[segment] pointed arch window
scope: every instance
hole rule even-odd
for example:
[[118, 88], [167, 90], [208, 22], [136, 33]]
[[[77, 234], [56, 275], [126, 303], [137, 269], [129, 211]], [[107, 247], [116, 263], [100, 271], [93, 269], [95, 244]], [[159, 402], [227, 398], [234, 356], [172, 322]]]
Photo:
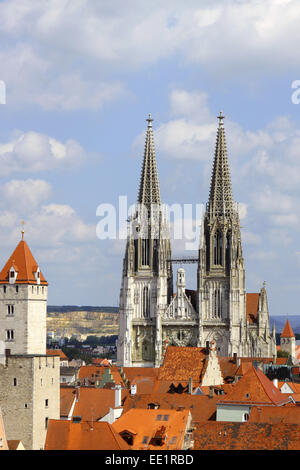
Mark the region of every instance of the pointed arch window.
[[213, 257], [214, 261], [214, 265], [222, 265], [222, 254], [223, 238], [221, 233], [219, 232], [221, 231], [216, 231], [215, 235], [214, 236], [213, 246], [214, 250]]
[[213, 314], [215, 318], [221, 318], [222, 316], [222, 296], [221, 289], [218, 287], [217, 287], [214, 292], [214, 293]]
[[146, 285], [143, 289], [143, 317], [147, 318], [148, 316], [149, 318], [149, 290], [147, 286]]
[[225, 255], [226, 257], [226, 265], [229, 270], [230, 267], [230, 243], [231, 233], [232, 232], [228, 231], [226, 237]]
[[149, 244], [150, 246], [149, 240], [150, 242], [149, 238], [147, 239], [143, 239], [141, 240], [142, 250], [142, 255], [141, 259], [142, 263], [142, 266], [149, 266]]

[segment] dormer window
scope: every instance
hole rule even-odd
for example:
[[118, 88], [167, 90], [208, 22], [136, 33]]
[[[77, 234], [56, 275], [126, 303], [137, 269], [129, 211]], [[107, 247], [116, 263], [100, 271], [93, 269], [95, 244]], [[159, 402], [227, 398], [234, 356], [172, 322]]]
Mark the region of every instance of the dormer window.
[[40, 284], [40, 270], [38, 266], [36, 270], [34, 273], [37, 284]]
[[9, 271], [9, 282], [10, 284], [14, 284], [16, 281], [17, 276], [17, 272], [14, 267], [15, 266], [12, 266]]

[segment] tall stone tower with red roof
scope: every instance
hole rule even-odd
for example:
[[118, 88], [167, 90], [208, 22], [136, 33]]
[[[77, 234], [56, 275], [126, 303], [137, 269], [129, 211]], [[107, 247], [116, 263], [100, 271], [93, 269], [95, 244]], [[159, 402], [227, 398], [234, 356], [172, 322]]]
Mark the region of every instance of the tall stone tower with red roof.
[[290, 324], [289, 320], [287, 319], [285, 326], [280, 336], [280, 350], [283, 351], [287, 352], [292, 359], [295, 359], [296, 341], [295, 335]]
[[43, 275], [24, 238], [24, 234], [22, 232], [22, 238], [4, 266], [0, 274], [0, 341], [4, 342], [6, 349], [10, 350], [10, 354], [46, 354], [46, 322], [47, 300], [47, 292], [48, 284]]
[[46, 356], [46, 328], [47, 294], [48, 284], [26, 241], [22, 230], [22, 238], [4, 266], [0, 273], [0, 404], [8, 440], [21, 440], [26, 450], [42, 450], [44, 446], [49, 419], [59, 419], [60, 413], [60, 356]]

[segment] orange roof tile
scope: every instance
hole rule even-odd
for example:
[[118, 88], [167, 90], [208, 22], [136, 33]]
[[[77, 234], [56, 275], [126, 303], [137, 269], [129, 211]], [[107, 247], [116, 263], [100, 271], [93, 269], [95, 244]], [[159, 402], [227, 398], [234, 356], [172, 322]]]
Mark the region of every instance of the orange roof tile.
[[45, 446], [45, 450], [128, 450], [129, 446], [125, 442], [112, 427], [109, 423], [103, 422], [84, 422], [77, 423], [67, 420], [56, 420], [50, 419], [47, 432]]
[[289, 423], [300, 424], [300, 408], [293, 404], [287, 404], [289, 405], [279, 407], [275, 407], [261, 406], [262, 407], [254, 406], [252, 407], [249, 418], [249, 422], [282, 423]]
[[131, 383], [133, 379], [137, 377], [157, 377], [159, 372], [159, 368], [147, 367], [123, 367], [122, 370], [125, 376]]
[[215, 395], [212, 399], [205, 395], [177, 394], [163, 393], [153, 393], [151, 394], [137, 395], [133, 397], [129, 395], [126, 398], [124, 404], [124, 413], [132, 408], [141, 409], [148, 409], [150, 404], [154, 404], [160, 408], [158, 409], [171, 409], [175, 410], [181, 407], [191, 412], [193, 422], [195, 421], [200, 422], [215, 419], [216, 408], [216, 404], [220, 397]]
[[240, 380], [235, 384], [230, 393], [222, 398], [218, 403], [237, 403], [258, 404], [281, 405], [289, 402], [289, 398], [285, 395], [281, 393], [259, 368], [257, 370], [252, 366]]
[[206, 348], [192, 347], [185, 347], [169, 346], [166, 351], [166, 352], [163, 364], [159, 369], [158, 379], [161, 380], [188, 381], [190, 377], [197, 383], [199, 383], [206, 357]]
[[7, 442], [9, 450], [17, 450], [19, 446], [21, 443], [21, 441], [19, 440], [7, 440]]
[[156, 378], [154, 377], [141, 376], [139, 375], [140, 376], [133, 377], [130, 383], [131, 384], [135, 384], [137, 389], [137, 394], [148, 394], [152, 392], [157, 382]]
[[[153, 409], [140, 409], [134, 408], [122, 414], [120, 418], [115, 421], [112, 425], [113, 429], [121, 435], [129, 431], [132, 435], [133, 439], [133, 443], [129, 446], [135, 450], [141, 450], [145, 449], [152, 450], [171, 450], [182, 449], [183, 445], [185, 432], [191, 418], [190, 410], [179, 410], [161, 409], [157, 410]], [[159, 444], [155, 444], [154, 440], [159, 437], [158, 432], [162, 438]]]
[[60, 360], [68, 360], [68, 359], [64, 352], [60, 349], [47, 349], [46, 354], [52, 356], [59, 356], [60, 358]]
[[287, 337], [285, 338], [295, 337], [291, 326], [289, 320], [287, 320], [284, 328], [280, 336], [281, 337]]
[[85, 366], [81, 366], [79, 370], [78, 379], [83, 383], [84, 379], [88, 380], [90, 384], [94, 384], [97, 380], [101, 380], [102, 376], [107, 368], [109, 370], [115, 383], [115, 384], [119, 384], [124, 385], [124, 382], [117, 367], [114, 365], [107, 367], [108, 366], [93, 365], [89, 365]]
[[259, 298], [260, 294], [258, 293], [246, 293], [246, 313], [249, 323], [256, 323], [259, 309]]
[[300, 450], [300, 425], [283, 423], [277, 424], [264, 423], [216, 422], [208, 422], [200, 424], [194, 432], [194, 449], [197, 450]]
[[[38, 265], [31, 252], [25, 240], [21, 240], [12, 254], [6, 263], [4, 267], [0, 273], [0, 284], [9, 283], [9, 270], [13, 265], [17, 273], [16, 284], [38, 284], [34, 273], [37, 271]], [[48, 285], [48, 284], [43, 275], [40, 271], [40, 284], [44, 285]]]
[[250, 360], [248, 361], [241, 361], [240, 365], [237, 371], [236, 372], [236, 376], [241, 376], [245, 375], [245, 374], [252, 366], [252, 361]]
[[69, 414], [73, 403], [75, 398], [75, 387], [61, 386], [60, 389], [60, 416], [63, 417], [67, 417]]
[[[194, 385], [201, 383], [201, 379], [205, 370], [207, 357], [206, 354], [206, 348], [202, 347], [185, 347], [169, 346], [166, 351], [166, 352], [163, 364], [158, 370], [158, 379], [161, 383], [165, 382], [166, 386], [162, 388], [166, 392], [167, 382], [179, 382], [187, 384], [190, 378], [192, 378]], [[225, 382], [230, 382], [234, 377], [237, 371], [238, 367], [237, 363], [233, 357], [226, 357], [218, 356], [221, 372]], [[239, 358], [240, 364], [244, 371], [246, 366], [241, 365], [244, 363], [248, 363], [252, 364], [253, 361], [256, 361], [265, 363], [272, 362], [274, 358], [247, 358]], [[157, 387], [154, 388], [157, 392]]]
[[[109, 412], [110, 408], [114, 408], [115, 404], [115, 389], [109, 389], [89, 387], [81, 387], [77, 389], [77, 397], [78, 401], [76, 401], [73, 413], [73, 416], [81, 416], [82, 420], [86, 421], [97, 420], [101, 419]], [[128, 390], [122, 390], [121, 395], [122, 399], [124, 399], [128, 393]]]

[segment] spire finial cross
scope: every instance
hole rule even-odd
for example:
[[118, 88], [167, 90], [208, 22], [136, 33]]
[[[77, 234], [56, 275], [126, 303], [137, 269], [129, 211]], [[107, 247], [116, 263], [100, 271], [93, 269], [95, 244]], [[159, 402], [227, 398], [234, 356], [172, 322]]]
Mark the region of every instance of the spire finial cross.
[[220, 111], [219, 115], [217, 117], [219, 120], [219, 125], [223, 124], [223, 121], [222, 120], [226, 117], [224, 116], [222, 111]]
[[24, 229], [24, 225], [25, 223], [23, 219], [21, 222], [22, 228], [21, 232], [22, 236], [22, 241], [24, 238], [24, 231], [25, 233]]
[[152, 122], [153, 120], [150, 113], [149, 112], [148, 118], [146, 120], [148, 123], [148, 127], [151, 127], [152, 126]]

